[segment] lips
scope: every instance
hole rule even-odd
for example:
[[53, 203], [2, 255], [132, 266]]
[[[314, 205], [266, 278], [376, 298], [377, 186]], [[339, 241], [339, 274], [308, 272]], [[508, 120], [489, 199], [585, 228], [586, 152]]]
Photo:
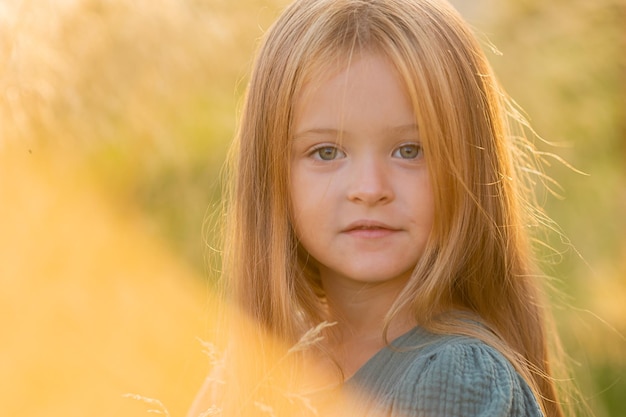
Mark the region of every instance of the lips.
[[354, 236], [368, 238], [384, 237], [401, 230], [383, 222], [372, 220], [359, 220], [349, 224], [342, 232]]

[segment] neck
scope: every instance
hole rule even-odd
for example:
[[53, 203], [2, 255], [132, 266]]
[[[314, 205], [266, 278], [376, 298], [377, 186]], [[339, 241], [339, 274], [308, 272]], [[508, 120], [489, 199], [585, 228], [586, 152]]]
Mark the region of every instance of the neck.
[[[338, 342], [342, 343], [351, 340], [376, 340], [384, 345], [383, 332], [386, 317], [391, 307], [408, 279], [408, 276], [382, 282], [364, 283], [343, 278], [334, 274], [322, 272], [321, 277], [329, 307], [330, 313], [337, 322], [336, 330], [338, 334]], [[415, 321], [407, 310], [399, 313], [390, 324], [388, 330], [388, 340], [390, 341], [407, 331], [415, 325]]]
[[383, 333], [387, 314], [408, 279], [408, 276], [380, 282], [365, 283], [352, 280], [320, 270], [323, 287], [328, 301], [329, 312], [337, 324], [333, 329], [334, 337], [328, 341], [330, 349], [334, 352], [333, 356], [341, 368], [344, 377], [350, 377], [373, 356], [390, 342], [416, 325], [408, 309], [401, 310], [388, 325], [386, 340]]

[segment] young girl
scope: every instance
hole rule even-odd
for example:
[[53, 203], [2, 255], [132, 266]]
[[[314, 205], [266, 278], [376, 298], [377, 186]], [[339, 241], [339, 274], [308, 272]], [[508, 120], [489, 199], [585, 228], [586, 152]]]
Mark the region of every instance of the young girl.
[[[395, 416], [562, 416], [553, 376], [549, 324], [540, 287], [542, 279], [533, 259], [528, 232], [543, 221], [530, 193], [529, 172], [537, 172], [531, 146], [523, 137], [523, 122], [510, 116], [516, 113], [509, 104], [473, 34], [452, 7], [443, 0], [298, 0], [285, 10], [264, 39], [252, 73], [233, 156], [223, 259], [223, 281], [227, 298], [247, 321], [230, 320], [222, 370], [208, 379], [189, 415], [316, 414]], [[338, 381], [332, 388], [306, 380], [311, 371]]]

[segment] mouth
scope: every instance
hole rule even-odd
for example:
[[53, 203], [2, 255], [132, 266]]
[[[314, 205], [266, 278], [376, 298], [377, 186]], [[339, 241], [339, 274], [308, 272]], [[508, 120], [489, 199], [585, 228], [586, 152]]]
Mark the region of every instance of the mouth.
[[359, 220], [349, 224], [342, 232], [346, 233], [361, 232], [395, 232], [401, 230], [397, 228], [382, 222], [371, 220]]

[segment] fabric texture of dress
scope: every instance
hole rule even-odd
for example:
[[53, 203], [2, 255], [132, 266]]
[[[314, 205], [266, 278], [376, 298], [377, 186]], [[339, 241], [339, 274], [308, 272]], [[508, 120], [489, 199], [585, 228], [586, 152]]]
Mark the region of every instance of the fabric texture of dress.
[[[352, 393], [358, 410], [354, 409], [354, 415], [380, 417], [469, 417], [474, 416], [505, 417], [542, 417], [539, 405], [529, 386], [503, 355], [483, 342], [470, 337], [450, 335], [437, 335], [417, 327], [393, 341], [391, 345], [378, 352], [357, 371], [344, 385], [344, 389]], [[352, 415], [350, 411], [344, 409], [342, 415]]]

